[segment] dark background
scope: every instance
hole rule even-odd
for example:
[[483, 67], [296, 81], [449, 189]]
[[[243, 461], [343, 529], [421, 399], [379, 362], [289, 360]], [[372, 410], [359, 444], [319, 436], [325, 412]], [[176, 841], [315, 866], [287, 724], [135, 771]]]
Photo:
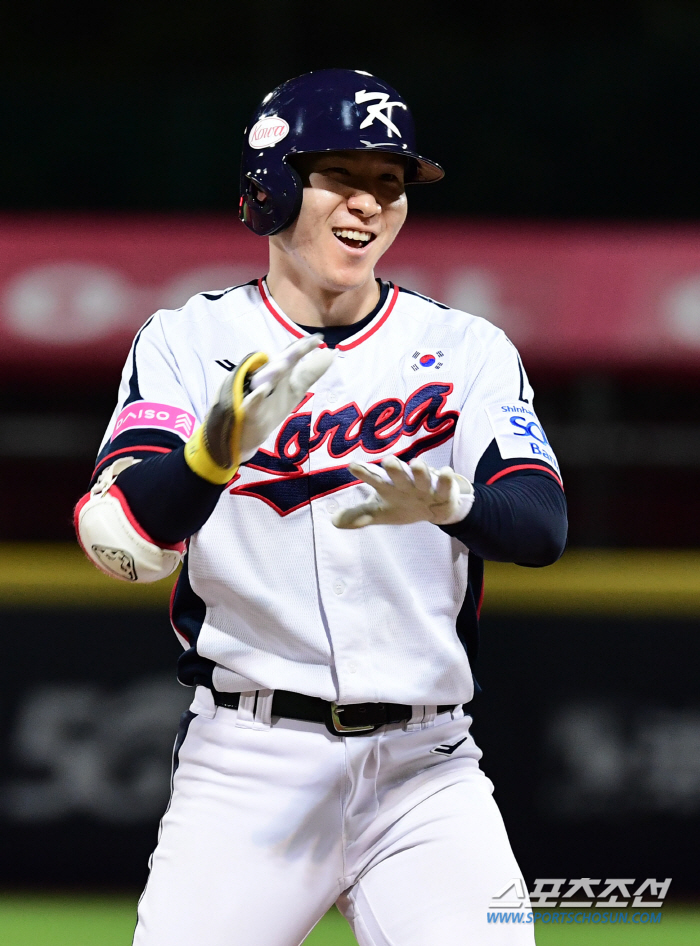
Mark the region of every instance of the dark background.
[[694, 220], [700, 213], [698, 97], [700, 93], [700, 4], [691, 0], [576, 2], [561, 0], [420, 3], [380, 2], [358, 6], [333, 4], [323, 0], [264, 0], [253, 7], [219, 0], [133, 0], [103, 4], [30, 0], [5, 7], [0, 43], [0, 123], [7, 143], [0, 153], [0, 206], [13, 209], [74, 209], [229, 211], [237, 204], [237, 165], [242, 129], [258, 101], [279, 82], [309, 69], [339, 66], [373, 71], [397, 87], [413, 107], [423, 147], [449, 170], [446, 185], [413, 195], [413, 210], [487, 217]]
[[[241, 133], [254, 106], [276, 83], [313, 68], [344, 66], [374, 72], [395, 85], [412, 105], [422, 149], [448, 169], [444, 184], [410, 192], [411, 213], [512, 221], [684, 222], [694, 226], [700, 217], [700, 1], [664, 0], [595, 3], [543, 2], [331, 4], [317, 0], [241, 3], [126, 0], [118, 4], [27, 1], [3, 9], [0, 33], [0, 212], [23, 215], [37, 213], [235, 213]], [[678, 876], [680, 894], [697, 894], [698, 774], [692, 760], [698, 757], [697, 622], [487, 617], [482, 679], [485, 689], [475, 729], [526, 876]], [[132, 735], [86, 719], [92, 700], [117, 713], [135, 699], [142, 707], [170, 673], [176, 649], [164, 617], [148, 612], [33, 612], [0, 613], [1, 625], [19, 641], [12, 687], [6, 689], [2, 834], [15, 853], [0, 881], [6, 884], [141, 884], [168, 782], [150, 783], [151, 737], [164, 774], [180, 691], [170, 698], [167, 721], [143, 715]], [[574, 364], [530, 369], [540, 416], [559, 454], [570, 503], [572, 547], [696, 547], [700, 542], [698, 387], [700, 367], [584, 370]], [[114, 406], [118, 374], [55, 378], [47, 371], [0, 376], [0, 540], [71, 540], [71, 509], [87, 483], [99, 437]], [[141, 792], [142, 821], [128, 824], [103, 816], [88, 785], [82, 797], [75, 785], [87, 757], [107, 766], [106, 784], [128, 799]], [[618, 767], [609, 778], [586, 780], [561, 741], [587, 748], [578, 723], [582, 706], [592, 721], [594, 737], [614, 743]], [[54, 424], [71, 417], [80, 450], [22, 453], [9, 434], [19, 423]], [[48, 713], [49, 697], [57, 699], [68, 768], [26, 738], [23, 713]], [[11, 799], [34, 781], [50, 787], [56, 779], [67, 807], [63, 815], [18, 816]], [[657, 758], [643, 735], [652, 727], [676, 746], [655, 787], [644, 781], [644, 762]], [[643, 446], [646, 423], [682, 430], [683, 452]], [[576, 449], [583, 433], [606, 429], [610, 443], [591, 459]], [[138, 645], [128, 663], [119, 663], [125, 626]], [[637, 440], [633, 459], [614, 450], [626, 435]], [[682, 780], [691, 787], [686, 798], [672, 790]]]

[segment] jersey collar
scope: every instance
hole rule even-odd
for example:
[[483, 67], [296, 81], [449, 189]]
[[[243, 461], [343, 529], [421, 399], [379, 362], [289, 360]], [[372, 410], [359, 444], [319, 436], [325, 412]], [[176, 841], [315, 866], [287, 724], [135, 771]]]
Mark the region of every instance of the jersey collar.
[[[345, 351], [355, 348], [381, 328], [393, 310], [399, 294], [399, 288], [390, 283], [389, 291], [383, 305], [381, 305], [372, 321], [356, 334], [351, 336], [343, 342], [335, 346], [337, 350]], [[293, 337], [298, 338], [306, 337], [308, 333], [302, 330], [296, 323], [289, 319], [272, 298], [264, 278], [258, 280], [258, 289], [265, 307], [272, 315]], [[320, 347], [327, 347], [324, 342]]]

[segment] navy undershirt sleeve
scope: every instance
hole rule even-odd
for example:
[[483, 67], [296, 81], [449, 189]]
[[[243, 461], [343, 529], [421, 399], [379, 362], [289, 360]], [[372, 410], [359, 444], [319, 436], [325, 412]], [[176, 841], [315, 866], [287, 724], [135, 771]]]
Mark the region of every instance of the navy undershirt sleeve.
[[225, 486], [210, 483], [193, 472], [184, 459], [184, 445], [169, 453], [151, 456], [121, 472], [117, 481], [137, 522], [152, 539], [159, 543], [172, 544], [184, 540], [199, 530], [211, 515]]
[[556, 561], [564, 551], [567, 534], [567, 508], [564, 493], [557, 481], [546, 472], [527, 471], [509, 475], [493, 485], [474, 484], [475, 500], [470, 513], [459, 523], [439, 527], [448, 534], [458, 539], [473, 552], [485, 560], [508, 562], [534, 567], [546, 566]]

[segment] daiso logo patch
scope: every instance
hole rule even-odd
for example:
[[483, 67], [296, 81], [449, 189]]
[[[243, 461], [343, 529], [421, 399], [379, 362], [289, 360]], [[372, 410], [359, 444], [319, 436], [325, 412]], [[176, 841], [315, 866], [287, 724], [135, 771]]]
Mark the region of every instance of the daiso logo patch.
[[289, 131], [289, 125], [285, 120], [277, 116], [270, 116], [261, 119], [254, 125], [250, 131], [248, 139], [251, 148], [260, 149], [274, 146], [288, 135]]
[[116, 420], [111, 440], [126, 430], [137, 428], [155, 428], [171, 431], [186, 440], [191, 436], [196, 422], [195, 417], [188, 412], [172, 406], [154, 402], [138, 401], [124, 407]]

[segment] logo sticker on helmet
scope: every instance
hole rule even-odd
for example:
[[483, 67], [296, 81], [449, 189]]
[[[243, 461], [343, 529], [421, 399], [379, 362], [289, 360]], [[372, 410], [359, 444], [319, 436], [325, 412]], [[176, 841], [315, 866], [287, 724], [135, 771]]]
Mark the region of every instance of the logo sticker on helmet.
[[402, 136], [398, 128], [391, 119], [393, 107], [398, 107], [407, 111], [407, 104], [399, 101], [389, 101], [389, 93], [371, 92], [364, 90], [356, 91], [355, 98], [355, 104], [364, 104], [375, 100], [377, 104], [367, 104], [367, 115], [359, 127], [362, 129], [372, 125], [376, 119], [382, 122], [387, 128], [387, 138], [394, 134], [401, 138]]
[[288, 135], [290, 129], [288, 124], [284, 119], [277, 116], [268, 116], [257, 121], [250, 131], [248, 138], [249, 145], [253, 148], [260, 149], [274, 146]]

